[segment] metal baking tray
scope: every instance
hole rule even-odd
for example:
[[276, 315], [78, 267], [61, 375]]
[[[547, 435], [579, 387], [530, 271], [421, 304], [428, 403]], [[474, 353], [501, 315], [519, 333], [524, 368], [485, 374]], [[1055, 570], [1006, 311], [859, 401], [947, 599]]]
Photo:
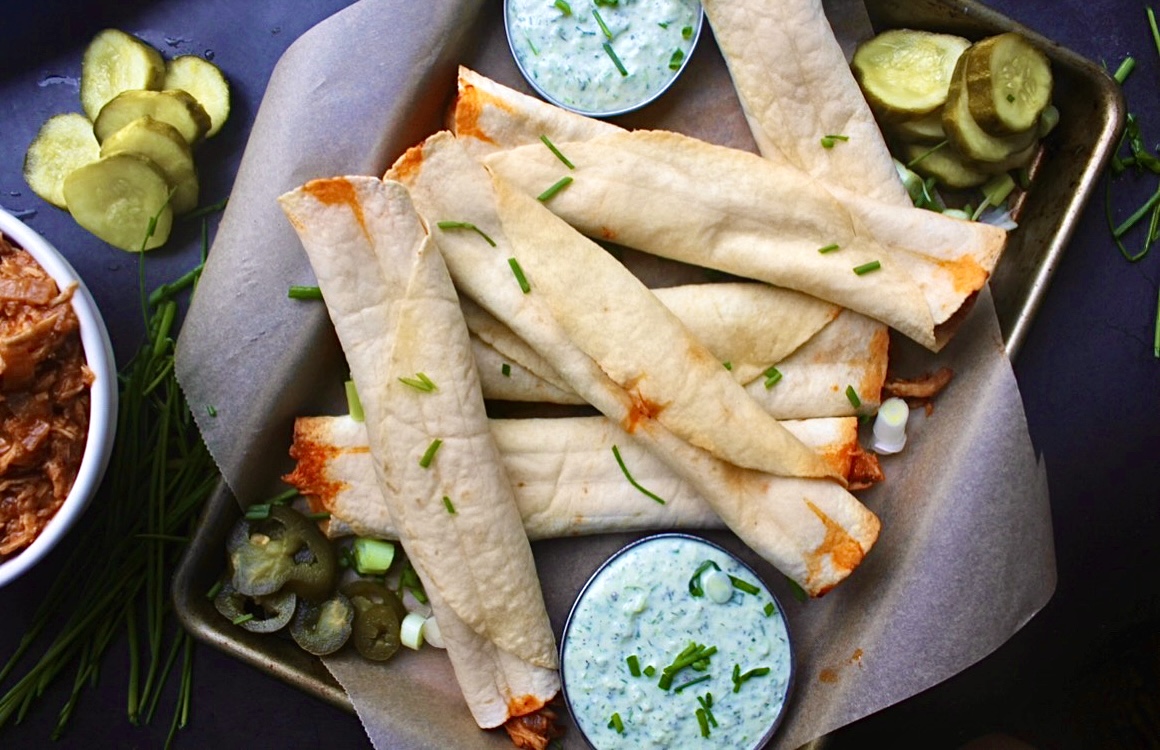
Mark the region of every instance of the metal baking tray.
[[[865, 0], [875, 29], [906, 27], [955, 33], [971, 38], [1015, 30], [1034, 40], [1050, 56], [1056, 81], [1054, 102], [1061, 112], [1060, 124], [1047, 141], [1044, 155], [1021, 214], [1019, 228], [1011, 234], [1006, 251], [990, 281], [999, 321], [1009, 356], [1014, 359], [1026, 337], [1053, 274], [1101, 172], [1113, 152], [1123, 124], [1125, 107], [1119, 88], [1101, 67], [972, 0]], [[225, 621], [205, 595], [223, 571], [225, 536], [240, 514], [238, 503], [223, 481], [210, 499], [173, 581], [173, 594], [180, 619], [193, 636], [344, 710], [354, 711], [348, 696], [320, 661], [286, 639], [250, 633]]]

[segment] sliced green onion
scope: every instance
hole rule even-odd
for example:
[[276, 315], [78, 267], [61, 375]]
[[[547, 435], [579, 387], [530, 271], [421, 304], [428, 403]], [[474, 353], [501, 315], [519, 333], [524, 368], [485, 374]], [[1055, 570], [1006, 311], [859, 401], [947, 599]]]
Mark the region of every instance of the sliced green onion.
[[394, 560], [396, 551], [395, 545], [391, 542], [367, 537], [357, 537], [353, 543], [351, 551], [353, 565], [358, 573], [365, 576], [385, 574], [391, 566]]
[[537, 200], [541, 202], [545, 202], [553, 197], [563, 189], [573, 182], [572, 176], [564, 176], [537, 196]]
[[704, 595], [704, 591], [700, 581], [702, 574], [711, 569], [720, 571], [720, 567], [714, 562], [710, 560], [705, 560], [695, 570], [688, 583], [688, 590], [691, 596], [700, 597]]
[[673, 693], [679, 693], [689, 687], [711, 679], [711, 675], [705, 674], [681, 684], [673, 689]]
[[598, 10], [594, 9], [592, 10], [593, 15], [604, 36], [610, 41], [613, 39], [613, 35], [611, 31], [604, 21]]
[[848, 385], [846, 389], [845, 394], [852, 406], [856, 409], [861, 408], [862, 403], [856, 391], [852, 385]]
[[664, 499], [639, 484], [633, 477], [629, 471], [620, 453], [617, 445], [612, 445], [612, 452], [619, 467], [626, 478], [632, 486], [646, 496], [663, 505], [666, 504]]
[[448, 230], [461, 229], [473, 231], [479, 234], [491, 247], [496, 247], [495, 241], [473, 223], [460, 221], [440, 221], [435, 224], [439, 229]]
[[626, 659], [626, 663], [628, 667], [630, 674], [635, 677], [639, 677], [641, 675], [641, 671], [638, 656], [634, 654], [628, 656]]
[[546, 135], [541, 135], [540, 139], [551, 152], [564, 164], [571, 170], [576, 168], [574, 165], [569, 159], [565, 157]]
[[610, 43], [606, 42], [602, 44], [603, 48], [614, 64], [622, 77], [628, 76], [628, 72], [613, 49]]
[[419, 461], [419, 466], [423, 468], [429, 468], [433, 460], [435, 455], [442, 443], [441, 439], [436, 438], [432, 440], [423, 455]]
[[766, 617], [770, 617], [777, 612], [776, 607], [773, 602], [769, 602], [763, 607], [763, 612]]
[[508, 259], [508, 263], [523, 293], [526, 294], [530, 292], [531, 288], [521, 267], [516, 259], [513, 257]]
[[353, 380], [348, 380], [344, 383], [349, 415], [353, 420], [360, 423], [365, 421], [365, 416], [357, 390], [357, 388]]
[[501, 366], [501, 374], [505, 377], [511, 377], [511, 366], [507, 363], [503, 363]]
[[569, 4], [564, 0], [555, 0], [554, 6], [560, 10], [565, 17], [572, 15], [572, 10]]
[[858, 275], [862, 275], [881, 269], [881, 261], [875, 260], [870, 262], [854, 267], [853, 272]]
[[610, 720], [607, 726], [615, 730], [619, 734], [624, 734], [624, 727], [623, 722], [618, 712], [614, 712], [611, 716]]
[[777, 368], [772, 366], [764, 371], [765, 380], [764, 383], [766, 389], [770, 389], [779, 382], [783, 376]]
[[424, 638], [424, 631], [426, 623], [426, 618], [422, 615], [416, 612], [410, 612], [405, 616], [400, 624], [400, 640], [401, 644], [413, 650], [419, 650], [423, 644]]
[[733, 587], [745, 593], [753, 595], [757, 595], [760, 593], [760, 589], [756, 586], [746, 581], [735, 576], [730, 575], [729, 577]]
[[433, 381], [423, 372], [417, 372], [414, 378], [400, 377], [399, 381], [419, 391], [429, 393], [437, 389]]
[[671, 55], [668, 65], [669, 69], [674, 71], [679, 70], [684, 59], [684, 52], [678, 48]]
[[827, 245], [818, 249], [818, 254], [826, 254], [840, 249], [840, 245], [835, 243]]
[[845, 142], [849, 141], [849, 136], [838, 134], [826, 134], [821, 139], [821, 145], [827, 149], [832, 149], [838, 141]]
[[453, 504], [449, 496], [444, 495], [442, 498], [443, 504], [448, 513], [452, 515], [456, 515], [457, 513], [456, 509]]
[[248, 507], [245, 513], [245, 518], [249, 520], [264, 520], [270, 517], [271, 505], [268, 503], [262, 503], [260, 504], [254, 504]]
[[321, 289], [317, 286], [291, 285], [288, 290], [288, 298], [300, 300], [323, 300]]

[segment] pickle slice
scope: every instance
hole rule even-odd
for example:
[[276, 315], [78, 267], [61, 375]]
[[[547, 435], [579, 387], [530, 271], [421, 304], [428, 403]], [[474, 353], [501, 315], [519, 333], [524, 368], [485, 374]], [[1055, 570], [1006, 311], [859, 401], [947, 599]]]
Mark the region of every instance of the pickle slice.
[[102, 142], [113, 133], [133, 121], [146, 115], [169, 124], [177, 129], [190, 145], [194, 145], [202, 139], [210, 126], [210, 119], [204, 108], [187, 92], [180, 90], [151, 91], [147, 90], [123, 91], [104, 106], [94, 121], [94, 131], [98, 140]]
[[947, 146], [932, 150], [930, 146], [915, 144], [907, 145], [903, 152], [908, 164], [913, 170], [926, 177], [932, 177], [941, 185], [948, 188], [957, 189], [972, 188], [983, 184], [992, 176], [983, 171]]
[[886, 119], [912, 118], [930, 113], [944, 104], [957, 59], [970, 45], [969, 41], [958, 36], [905, 29], [895, 29], [879, 34], [858, 47], [852, 59], [852, 69], [871, 107]]
[[900, 140], [908, 143], [929, 144], [936, 144], [946, 139], [946, 135], [942, 123], [941, 109], [919, 118], [903, 120], [888, 126], [889, 132]]
[[995, 136], [984, 131], [974, 119], [969, 106], [965, 74], [967, 54], [963, 54], [956, 68], [956, 72], [949, 89], [947, 102], [943, 109], [943, 126], [952, 145], [966, 158], [982, 162], [1001, 162], [1031, 146], [1037, 138], [1037, 130], [1033, 128], [1020, 133], [1004, 136]]
[[1036, 125], [1041, 114], [1050, 102], [1052, 89], [1052, 74], [1048, 58], [1019, 33], [1008, 32], [981, 41], [972, 46], [966, 55], [966, 88], [971, 115], [983, 130], [995, 135], [1008, 135], [1027, 131]]
[[24, 179], [35, 194], [59, 208], [66, 208], [63, 186], [65, 178], [75, 169], [98, 159], [100, 147], [93, 133], [92, 124], [86, 117], [77, 113], [69, 113], [54, 116], [43, 124], [26, 152], [23, 167]]
[[[129, 153], [117, 153], [73, 170], [64, 181], [63, 191], [70, 213], [81, 226], [113, 246], [129, 251], [140, 251], [144, 241], [146, 250], [161, 246], [168, 237], [172, 222], [172, 210], [168, 203], [169, 189], [162, 170], [145, 157]], [[146, 243], [150, 221], [155, 215], [157, 219], [153, 234]]]
[[116, 29], [105, 29], [97, 34], [86, 49], [83, 57], [80, 93], [82, 107], [89, 118], [95, 120], [102, 107], [123, 91], [139, 89], [160, 89], [165, 76], [165, 63], [159, 52], [150, 45], [135, 37]]
[[165, 89], [184, 90], [192, 96], [203, 106], [211, 121], [210, 127], [205, 134], [206, 138], [214, 136], [220, 129], [228, 117], [230, 111], [229, 88], [228, 82], [218, 67], [212, 63], [200, 57], [192, 55], [184, 55], [172, 59], [167, 65], [164, 85]]
[[199, 186], [191, 149], [181, 134], [169, 124], [144, 116], [129, 123], [109, 136], [100, 146], [100, 157], [124, 152], [137, 153], [150, 159], [161, 169], [172, 192], [170, 204], [175, 215], [181, 215], [195, 208], [198, 200]]

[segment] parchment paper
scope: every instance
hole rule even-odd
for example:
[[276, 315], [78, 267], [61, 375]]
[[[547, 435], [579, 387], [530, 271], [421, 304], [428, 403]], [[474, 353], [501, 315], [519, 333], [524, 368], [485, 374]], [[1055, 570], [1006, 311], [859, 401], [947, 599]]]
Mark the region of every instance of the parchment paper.
[[[455, 87], [454, 66], [460, 62], [527, 92], [506, 48], [499, 0], [415, 3], [398, 0], [362, 0], [308, 32], [288, 50], [272, 75], [206, 270], [178, 341], [177, 372], [211, 451], [242, 504], [267, 496], [289, 465], [287, 454], [294, 416], [342, 412], [341, 385], [347, 371], [322, 305], [286, 299], [288, 285], [313, 283], [313, 271], [274, 199], [311, 178], [347, 174], [380, 174], [400, 152], [437, 128]], [[1046, 603], [1055, 587], [1055, 566], [1046, 478], [1030, 443], [1017, 383], [1005, 354], [989, 293], [985, 293], [953, 342], [937, 358], [902, 340], [892, 344], [892, 363], [903, 375], [949, 365], [957, 376], [928, 419], [916, 412], [905, 453], [882, 459], [888, 481], [860, 496], [883, 520], [881, 539], [858, 571], [825, 598], [800, 604], [790, 596], [780, 576], [727, 534], [709, 534], [765, 574], [783, 601], [796, 651], [796, 685], [774, 747], [794, 747], [935, 685], [978, 661], [1003, 643]], [[345, 655], [327, 659], [327, 665], [346, 689], [377, 748], [511, 747], [504, 735], [475, 728], [443, 653], [427, 648], [376, 666]], [[659, 102], [618, 122], [629, 127], [662, 127], [752, 151], [753, 144], [713, 37], [707, 28], [683, 78]], [[549, 612], [558, 635], [575, 595], [599, 563], [634, 536], [614, 535], [539, 543], [534, 550]], [[846, 49], [866, 27], [860, 0], [835, 0], [826, 7]], [[646, 264], [644, 275], [664, 279], [664, 268]], [[565, 737], [565, 748], [584, 745], [574, 730]]]

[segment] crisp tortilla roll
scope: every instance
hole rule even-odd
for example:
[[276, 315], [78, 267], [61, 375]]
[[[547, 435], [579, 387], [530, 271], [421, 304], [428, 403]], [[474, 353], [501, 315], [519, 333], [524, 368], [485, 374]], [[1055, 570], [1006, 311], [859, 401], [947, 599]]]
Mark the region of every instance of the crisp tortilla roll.
[[[445, 229], [434, 234], [457, 286], [534, 348], [587, 401], [644, 444], [672, 470], [694, 486], [729, 528], [753, 549], [816, 596], [845, 579], [877, 539], [879, 520], [835, 480], [781, 477], [772, 472], [741, 468], [718, 456], [756, 458], [824, 476], [833, 473], [823, 460], [791, 436], [787, 453], [773, 457], [755, 446], [783, 442], [784, 427], [771, 427], [764, 412], [751, 413], [752, 401], [741, 390], [738, 401], [729, 389], [741, 389], [716, 360], [698, 348], [684, 328], [645, 290], [620, 276], [632, 276], [597, 246], [592, 246], [535, 202], [495, 182], [450, 134], [438, 134], [406, 153], [387, 175], [407, 185], [417, 206], [433, 225], [441, 221], [469, 221], [496, 242], [494, 247], [472, 232]], [[524, 292], [513, 273], [509, 259], [527, 263], [528, 292]], [[542, 257], [553, 249], [560, 255], [556, 260]], [[672, 429], [661, 419], [671, 411]], [[567, 258], [575, 265], [553, 266]], [[736, 430], [719, 429], [732, 422]], [[646, 400], [641, 392], [657, 392]]]
[[[797, 167], [824, 182], [894, 205], [911, 205], [880, 131], [823, 12], [821, 0], [780, 0], [776, 2], [738, 2], [734, 0], [703, 0], [703, 6], [729, 70], [752, 133], [763, 157]], [[849, 138], [825, 149], [820, 142], [828, 134]]]
[[[725, 525], [692, 486], [655, 457], [647, 449], [604, 417], [570, 417], [541, 419], [494, 419], [489, 423], [512, 486], [527, 535], [533, 540], [617, 532], [719, 528]], [[330, 512], [331, 537], [355, 534], [394, 539], [398, 533], [389, 516], [380, 511], [382, 503], [371, 460], [364, 425], [345, 415], [330, 417], [301, 417], [296, 420], [291, 455], [298, 463], [284, 479], [308, 497], [313, 510]], [[784, 425], [853, 483], [872, 482], [877, 463], [858, 446], [856, 417], [788, 421]], [[646, 496], [629, 483], [611, 451], [615, 445], [635, 481], [664, 499], [664, 505]]]
[[[557, 145], [576, 166], [568, 173], [574, 181], [545, 204], [583, 233], [659, 255], [794, 289], [848, 307], [887, 324], [929, 348], [938, 350], [947, 338], [939, 330], [983, 286], [1005, 243], [1005, 231], [992, 226], [959, 220], [915, 208], [901, 208], [844, 192], [841, 200], [796, 168], [781, 166], [753, 154], [713, 145], [673, 133], [637, 130]], [[562, 175], [562, 165], [546, 147], [533, 145], [491, 154], [483, 162], [498, 176], [530, 195], [538, 195]], [[877, 261], [881, 268], [859, 276], [852, 269]], [[837, 244], [840, 250], [819, 254], [819, 248]]]
[[[479, 726], [493, 727], [543, 706], [558, 691], [557, 654], [528, 540], [488, 425], [459, 303], [443, 262], [402, 187], [372, 178], [349, 177], [313, 181], [279, 199], [308, 253], [364, 406], [369, 447], [382, 497], [405, 549], [425, 585], [464, 696]], [[437, 387], [420, 391], [400, 381], [422, 371]]]

